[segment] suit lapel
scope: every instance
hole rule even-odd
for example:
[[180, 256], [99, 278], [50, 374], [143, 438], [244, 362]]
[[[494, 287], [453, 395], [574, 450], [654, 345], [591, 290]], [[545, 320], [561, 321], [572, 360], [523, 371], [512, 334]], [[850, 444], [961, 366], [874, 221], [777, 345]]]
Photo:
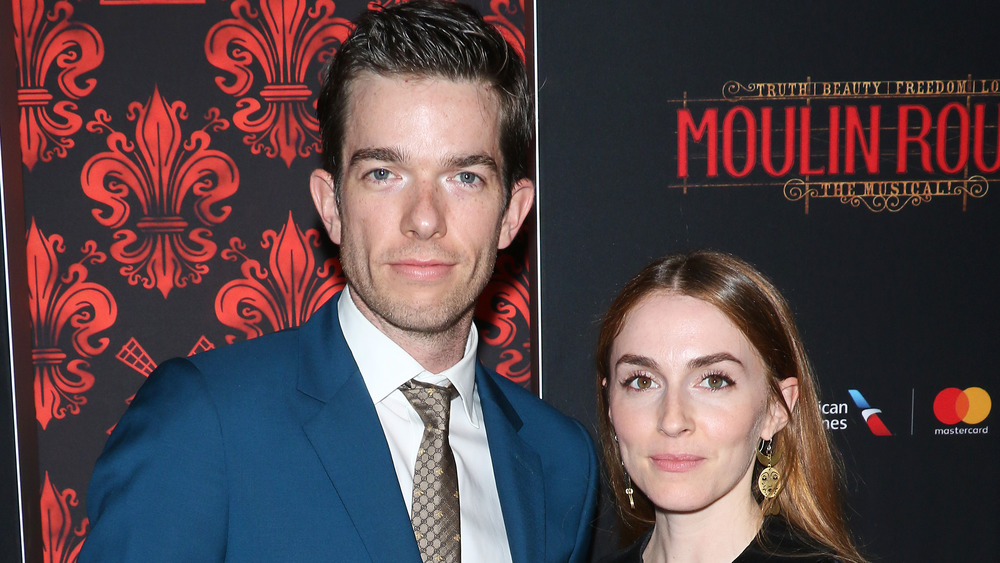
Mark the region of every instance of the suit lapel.
[[545, 560], [544, 483], [539, 455], [517, 435], [523, 423], [497, 384], [481, 365], [477, 365], [477, 387], [481, 401], [497, 487], [512, 557], [515, 563]]
[[420, 557], [384, 435], [373, 404], [340, 327], [335, 297], [299, 330], [301, 338], [298, 385], [299, 391], [325, 403], [315, 415], [302, 426], [320, 459], [347, 512], [373, 561], [419, 561]]

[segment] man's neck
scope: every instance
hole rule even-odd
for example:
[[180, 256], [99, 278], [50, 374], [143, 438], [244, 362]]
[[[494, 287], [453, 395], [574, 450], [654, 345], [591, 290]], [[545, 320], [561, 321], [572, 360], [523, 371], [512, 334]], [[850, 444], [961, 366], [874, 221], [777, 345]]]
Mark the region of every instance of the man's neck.
[[365, 303], [352, 292], [351, 297], [359, 312], [381, 332], [400, 347], [430, 373], [438, 374], [455, 365], [464, 357], [469, 334], [472, 327], [474, 308], [470, 310], [450, 326], [440, 331], [431, 332], [406, 330], [395, 325], [371, 311]]

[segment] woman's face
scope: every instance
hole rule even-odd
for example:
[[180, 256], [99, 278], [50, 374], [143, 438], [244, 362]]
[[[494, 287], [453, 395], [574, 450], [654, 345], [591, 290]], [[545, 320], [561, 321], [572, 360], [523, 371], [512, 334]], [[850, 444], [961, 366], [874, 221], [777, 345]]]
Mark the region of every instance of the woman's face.
[[[609, 413], [620, 445], [623, 462], [636, 487], [643, 491], [660, 510], [671, 512], [697, 511], [722, 500], [727, 503], [746, 503], [751, 497], [752, 460], [759, 438], [770, 439], [788, 420], [781, 406], [769, 404], [765, 369], [759, 355], [739, 329], [717, 307], [695, 298], [667, 293], [657, 293], [646, 297], [631, 311], [610, 352]], [[794, 377], [781, 382], [783, 393], [794, 395]]]

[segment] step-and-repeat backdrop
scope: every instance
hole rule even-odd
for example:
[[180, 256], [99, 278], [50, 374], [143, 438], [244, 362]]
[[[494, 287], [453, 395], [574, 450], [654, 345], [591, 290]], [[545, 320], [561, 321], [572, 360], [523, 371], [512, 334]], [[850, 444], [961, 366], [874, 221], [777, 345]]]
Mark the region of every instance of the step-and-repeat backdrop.
[[[537, 3], [537, 11], [515, 0], [483, 0], [476, 5], [537, 65], [539, 94], [538, 233], [504, 256], [478, 311], [488, 365], [543, 394], [545, 399], [594, 428], [593, 352], [599, 316], [624, 281], [655, 256], [706, 246], [739, 254], [769, 274], [790, 299], [822, 384], [824, 417], [846, 459], [848, 516], [868, 553], [884, 561], [992, 560], [998, 556], [998, 452], [992, 402], [1000, 387], [992, 351], [1000, 336], [1000, 305], [994, 291], [1000, 168], [1000, 66], [993, 37], [1000, 10], [940, 3], [693, 3]], [[319, 149], [314, 107], [320, 67], [351, 30], [350, 20], [372, 2], [312, 0], [13, 0], [13, 33], [0, 36], [14, 43], [30, 303], [31, 391], [37, 437], [39, 511], [45, 561], [74, 561], [86, 534], [85, 491], [93, 462], [132, 395], [157, 363], [300, 323], [344, 284], [334, 249], [327, 243], [305, 188]], [[616, 549], [614, 510], [605, 503], [595, 553]], [[529, 271], [531, 245], [537, 244], [537, 269]], [[535, 18], [535, 50], [524, 26]], [[530, 350], [532, 328], [540, 328], [540, 345]], [[529, 321], [533, 293], [541, 315]], [[531, 366], [531, 351], [541, 354], [541, 366]]]
[[540, 120], [540, 227], [541, 371], [546, 399], [593, 425], [593, 356], [598, 318], [623, 283], [655, 256], [704, 247], [736, 253], [768, 273], [791, 302], [821, 383], [824, 421], [843, 452], [848, 472], [849, 519], [867, 552], [883, 561], [989, 561], [1000, 554], [999, 457], [994, 400], [1000, 396], [1000, 377], [994, 355], [1000, 335], [1000, 301], [996, 289], [1000, 235], [1000, 67], [995, 37], [1000, 10], [986, 3], [906, 2], [682, 2], [568, 3], [537, 3], [537, 43]]

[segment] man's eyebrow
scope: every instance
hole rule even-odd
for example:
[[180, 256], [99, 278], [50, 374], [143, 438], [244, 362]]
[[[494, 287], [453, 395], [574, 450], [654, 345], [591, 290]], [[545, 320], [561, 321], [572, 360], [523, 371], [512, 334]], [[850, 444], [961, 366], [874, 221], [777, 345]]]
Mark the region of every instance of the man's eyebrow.
[[742, 362], [728, 352], [721, 352], [692, 359], [689, 363], [689, 367], [693, 369], [700, 368], [726, 361], [733, 362], [742, 366], [743, 366]]
[[388, 162], [401, 162], [403, 159], [402, 152], [395, 148], [385, 147], [370, 147], [360, 149], [354, 152], [350, 159], [350, 164], [354, 164], [361, 161], [368, 160], [372, 160]]
[[499, 168], [494, 158], [486, 154], [475, 154], [471, 155], [456, 156], [447, 160], [446, 164], [451, 168], [463, 168], [477, 166], [485, 166], [496, 172]]

